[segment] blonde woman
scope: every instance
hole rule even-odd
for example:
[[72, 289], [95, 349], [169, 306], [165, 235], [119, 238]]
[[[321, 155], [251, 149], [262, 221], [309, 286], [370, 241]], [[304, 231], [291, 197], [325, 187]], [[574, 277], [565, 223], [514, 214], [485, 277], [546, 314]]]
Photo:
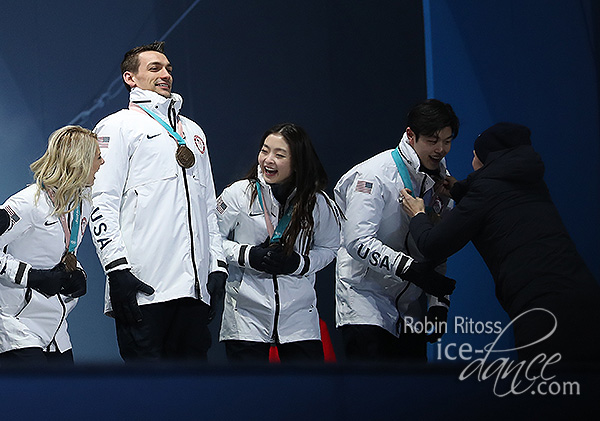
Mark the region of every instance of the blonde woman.
[[103, 162], [95, 133], [78, 126], [65, 126], [50, 135], [46, 153], [31, 165], [35, 182], [9, 198], [0, 208], [0, 364], [61, 362], [74, 363], [70, 339], [67, 330], [66, 317], [86, 290], [86, 276], [75, 256], [90, 217], [91, 208], [90, 189], [97, 171]]

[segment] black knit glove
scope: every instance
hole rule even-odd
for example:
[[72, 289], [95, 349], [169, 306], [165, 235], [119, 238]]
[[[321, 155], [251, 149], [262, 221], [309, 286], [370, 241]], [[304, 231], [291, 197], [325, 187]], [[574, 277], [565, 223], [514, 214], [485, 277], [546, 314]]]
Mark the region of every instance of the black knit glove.
[[49, 297], [55, 295], [61, 291], [64, 285], [68, 283], [70, 279], [70, 273], [66, 271], [63, 264], [59, 264], [52, 269], [48, 270], [30, 269], [28, 275], [27, 286]]
[[456, 281], [441, 274], [435, 271], [430, 263], [424, 263], [413, 261], [405, 273], [401, 274], [397, 273], [395, 274], [403, 279], [413, 283], [422, 289], [427, 293], [437, 297], [441, 297], [452, 294], [453, 290], [455, 289]]
[[433, 325], [433, 329], [427, 336], [427, 341], [430, 343], [434, 343], [438, 341], [446, 332], [447, 327], [447, 323], [448, 308], [441, 306], [430, 306], [426, 315], [426, 320]]
[[114, 316], [117, 321], [128, 324], [134, 324], [142, 320], [142, 315], [137, 302], [137, 293], [141, 292], [147, 295], [151, 295], [155, 292], [154, 288], [141, 281], [131, 273], [129, 269], [112, 271], [108, 274], [109, 282], [109, 293]]
[[290, 274], [294, 272], [298, 269], [301, 262], [301, 256], [293, 250], [291, 255], [286, 255], [282, 246], [280, 244], [276, 246], [272, 246], [267, 253], [264, 259], [264, 271], [273, 275], [286, 274]]
[[87, 288], [87, 277], [85, 272], [81, 268], [77, 268], [74, 272], [70, 272], [70, 276], [68, 281], [64, 284], [63, 288], [60, 292], [61, 294], [69, 296], [73, 298], [77, 298], [82, 296], [86, 294]]
[[8, 213], [5, 209], [0, 209], [0, 235], [1, 235], [7, 230], [10, 225], [10, 217]]
[[261, 244], [256, 246], [252, 246], [249, 251], [249, 263], [252, 268], [259, 271], [264, 271], [264, 259], [266, 255], [269, 250], [269, 243], [270, 239], [268, 238]]
[[210, 296], [210, 305], [213, 306], [223, 301], [225, 293], [225, 284], [227, 277], [227, 273], [220, 271], [216, 271], [208, 274], [207, 288], [209, 292]]

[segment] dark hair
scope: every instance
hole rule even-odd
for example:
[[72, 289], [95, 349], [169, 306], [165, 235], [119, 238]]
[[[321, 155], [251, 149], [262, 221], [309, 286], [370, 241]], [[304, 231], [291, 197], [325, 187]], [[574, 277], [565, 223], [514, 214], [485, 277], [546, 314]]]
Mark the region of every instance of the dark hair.
[[407, 126], [410, 127], [415, 134], [417, 142], [420, 135], [428, 136], [432, 136], [441, 130], [446, 127], [450, 127], [452, 131], [452, 137], [456, 139], [459, 129], [459, 120], [451, 106], [436, 99], [428, 99], [415, 105], [410, 111], [407, 116]]
[[[307, 254], [313, 238], [314, 222], [312, 215], [316, 201], [316, 194], [323, 191], [326, 187], [328, 180], [326, 172], [319, 159], [309, 136], [303, 128], [293, 123], [283, 123], [274, 126], [265, 132], [261, 138], [260, 147], [261, 149], [266, 139], [270, 134], [279, 134], [284, 138], [290, 149], [293, 173], [291, 182], [296, 190], [293, 203], [294, 207], [290, 223], [282, 236], [281, 242], [287, 255], [292, 253], [297, 237], [301, 235], [301, 253]], [[251, 180], [258, 180], [258, 163], [256, 162], [248, 173], [245, 178]], [[252, 194], [251, 201], [255, 199], [257, 195], [255, 183], [251, 183]], [[328, 204], [337, 215], [329, 200]]]
[[[121, 63], [121, 75], [127, 72], [137, 73], [140, 64], [139, 59], [139, 54], [146, 51], [155, 51], [164, 54], [164, 49], [165, 41], [156, 41], [152, 43], [140, 46], [134, 48], [125, 53], [124, 57]], [[128, 84], [124, 82], [129, 92], [131, 88]]]

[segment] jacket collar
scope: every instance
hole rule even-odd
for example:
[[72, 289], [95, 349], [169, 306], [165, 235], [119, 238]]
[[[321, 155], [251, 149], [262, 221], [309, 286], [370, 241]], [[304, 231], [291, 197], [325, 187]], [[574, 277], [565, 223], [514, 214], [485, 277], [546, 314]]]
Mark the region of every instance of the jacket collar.
[[[268, 192], [268, 198], [264, 198], [269, 201], [268, 207], [272, 205], [277, 205], [277, 201], [274, 196], [271, 186], [265, 181], [260, 165], [257, 168], [257, 177], [263, 191], [264, 192]], [[296, 189], [294, 189], [289, 195], [287, 199], [286, 206], [296, 194]]]
[[[426, 172], [419, 171], [420, 165], [420, 160], [416, 152], [410, 144], [406, 133], [405, 132], [398, 146], [403, 161], [406, 165], [411, 177], [416, 184], [413, 187], [415, 194], [420, 195], [429, 190], [435, 185], [435, 181]], [[444, 157], [440, 162], [440, 175], [445, 178], [446, 175], [446, 162]]]
[[175, 111], [176, 115], [179, 115], [183, 102], [183, 98], [178, 94], [173, 92], [170, 98], [164, 97], [153, 91], [145, 90], [135, 87], [130, 91], [130, 102], [136, 104], [151, 108], [153, 112], [157, 114], [166, 121], [170, 121], [168, 119], [169, 108], [172, 107]]
[[[420, 165], [420, 160], [416, 152], [410, 144], [406, 132], [405, 132], [398, 146], [402, 157], [404, 162], [406, 163], [409, 170], [412, 174], [421, 173], [419, 174], [427, 175], [424, 173], [419, 171]], [[440, 162], [440, 175], [444, 177], [446, 173], [446, 161], [444, 157]]]

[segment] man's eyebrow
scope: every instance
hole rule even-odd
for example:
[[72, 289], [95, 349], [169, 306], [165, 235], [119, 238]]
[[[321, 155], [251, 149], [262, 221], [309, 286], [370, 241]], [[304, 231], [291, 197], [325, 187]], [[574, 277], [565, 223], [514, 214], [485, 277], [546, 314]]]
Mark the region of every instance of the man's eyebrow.
[[434, 134], [430, 135], [421, 135], [424, 137], [434, 139], [437, 141], [440, 140], [451, 140], [455, 137], [452, 134], [443, 139], [438, 135], [440, 134]]
[[[162, 65], [164, 64], [159, 61], [148, 62], [147, 67], [149, 67], [155, 65]], [[165, 67], [172, 68], [172, 67], [171, 63], [167, 63], [165, 66]]]

